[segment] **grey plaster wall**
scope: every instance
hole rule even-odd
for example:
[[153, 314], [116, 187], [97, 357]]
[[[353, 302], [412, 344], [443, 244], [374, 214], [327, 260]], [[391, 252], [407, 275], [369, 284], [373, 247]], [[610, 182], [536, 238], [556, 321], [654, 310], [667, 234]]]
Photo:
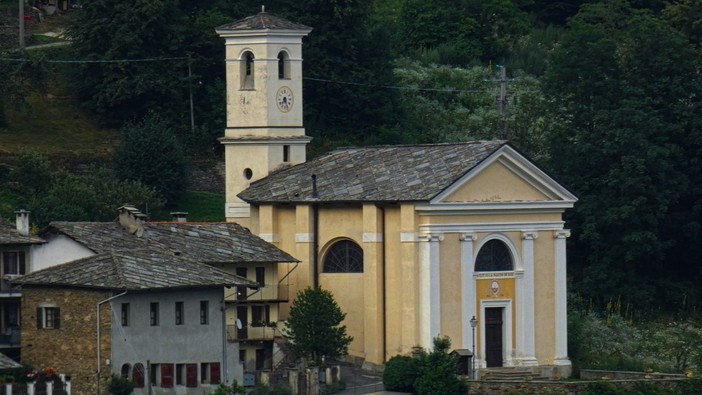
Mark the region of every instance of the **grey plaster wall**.
[[[166, 363], [179, 364], [196, 363], [198, 367], [198, 383], [201, 376], [200, 363], [220, 362], [222, 381], [236, 379], [239, 383], [243, 382], [243, 369], [239, 362], [239, 348], [237, 343], [226, 341], [221, 305], [223, 296], [223, 288], [207, 290], [181, 290], [168, 292], [127, 294], [111, 302], [113, 315], [111, 332], [112, 338], [112, 371], [119, 375], [123, 365], [128, 363], [131, 368], [137, 363], [142, 363], [146, 369], [147, 363], [155, 364]], [[204, 394], [217, 385], [198, 384], [198, 388], [188, 388], [184, 385], [176, 385], [174, 371], [174, 386], [170, 388], [152, 387], [152, 394]], [[204, 325], [200, 323], [200, 301], [209, 301], [209, 324]], [[150, 305], [153, 301], [159, 303], [159, 325], [152, 326], [150, 320]], [[175, 319], [176, 302], [184, 302], [184, 321], [182, 325], [176, 325]], [[126, 327], [121, 324], [122, 303], [129, 303], [129, 321]], [[146, 385], [143, 390], [135, 390], [134, 394], [147, 393]], [[148, 387], [149, 372], [145, 372], [145, 383]]]

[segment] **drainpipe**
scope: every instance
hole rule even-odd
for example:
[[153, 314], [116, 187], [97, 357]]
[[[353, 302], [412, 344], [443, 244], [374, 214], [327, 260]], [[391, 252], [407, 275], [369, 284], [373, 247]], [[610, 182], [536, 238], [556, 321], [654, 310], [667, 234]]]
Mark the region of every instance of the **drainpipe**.
[[318, 270], [319, 262], [319, 230], [318, 232], [319, 224], [319, 209], [317, 185], [317, 181], [316, 174], [312, 175], [313, 190], [312, 197], [314, 201], [312, 205], [313, 211], [313, 277], [313, 285], [315, 289], [319, 287], [319, 268]]
[[386, 252], [387, 246], [386, 242], [387, 238], [386, 231], [386, 211], [384, 207], [377, 204], [375, 205], [382, 213], [381, 232], [383, 246], [381, 252], [382, 267], [381, 271], [383, 288], [382, 295], [383, 314], [382, 315], [382, 329], [383, 333], [382, 340], [382, 358], [383, 364], [386, 360], [387, 338], [387, 331], [386, 324], [387, 320], [386, 316], [387, 312], [386, 301], [386, 293], [387, 295], [386, 286]]
[[100, 395], [100, 385], [101, 363], [100, 340], [101, 340], [100, 321], [100, 306], [103, 304], [125, 295], [127, 291], [121, 293], [104, 300], [97, 303], [96, 307], [97, 313], [96, 321], [97, 333], [97, 376], [96, 387], [97, 395]]

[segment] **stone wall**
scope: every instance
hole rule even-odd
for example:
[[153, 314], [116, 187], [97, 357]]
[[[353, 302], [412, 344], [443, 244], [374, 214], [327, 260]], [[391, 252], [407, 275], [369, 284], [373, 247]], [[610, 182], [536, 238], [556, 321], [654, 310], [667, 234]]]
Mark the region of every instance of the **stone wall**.
[[[25, 285], [22, 290], [21, 357], [22, 363], [30, 364], [38, 369], [55, 368], [58, 372], [71, 376], [73, 394], [96, 394], [97, 347], [96, 308], [97, 303], [110, 297], [110, 292], [101, 291], [61, 288], [50, 288]], [[110, 330], [111, 309], [109, 303], [101, 305], [101, 337], [100, 341], [101, 363], [101, 393], [107, 393], [105, 385], [110, 375], [110, 368], [105, 362], [110, 356], [111, 343]], [[42, 306], [54, 306], [60, 309], [59, 329], [37, 329], [37, 308]]]
[[[597, 381], [524, 381], [520, 382], [508, 381], [476, 381], [470, 383], [470, 389], [469, 393], [472, 395], [499, 395], [508, 394], [531, 395], [551, 395], [555, 394], [564, 395], [577, 395], [584, 391], [588, 385]], [[631, 388], [640, 382], [652, 383], [663, 391], [669, 392], [686, 379], [663, 379], [659, 380], [609, 380], [613, 383], [624, 388]]]

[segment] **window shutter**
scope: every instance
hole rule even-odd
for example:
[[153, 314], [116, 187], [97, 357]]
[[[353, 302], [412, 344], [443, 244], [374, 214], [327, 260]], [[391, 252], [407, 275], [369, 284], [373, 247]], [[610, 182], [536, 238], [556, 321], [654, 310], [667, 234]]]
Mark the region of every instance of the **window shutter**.
[[161, 385], [162, 387], [166, 387], [168, 388], [173, 387], [173, 364], [162, 364], [161, 367]]
[[36, 325], [37, 329], [41, 329], [43, 328], [42, 321], [43, 309], [40, 307], [39, 306], [36, 310]]
[[219, 384], [221, 379], [220, 368], [220, 364], [221, 363], [217, 362], [215, 363], [211, 363], [210, 366], [210, 377], [211, 375], [210, 383], [213, 384]]
[[56, 307], [58, 308], [54, 308], [54, 329], [59, 329], [60, 327], [60, 308]]
[[186, 386], [189, 387], [193, 388], [198, 386], [197, 379], [197, 364], [187, 364], [186, 367], [186, 371], [187, 379]]
[[139, 363], [137, 363], [134, 367], [132, 375], [134, 383], [135, 383], [135, 387], [139, 388], [143, 388], [144, 386], [144, 368], [143, 364]]

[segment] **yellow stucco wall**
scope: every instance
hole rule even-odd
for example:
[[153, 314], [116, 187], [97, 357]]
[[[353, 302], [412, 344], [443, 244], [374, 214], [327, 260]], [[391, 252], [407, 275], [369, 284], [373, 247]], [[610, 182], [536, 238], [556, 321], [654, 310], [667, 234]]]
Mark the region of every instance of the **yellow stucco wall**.
[[445, 199], [449, 202], [499, 202], [522, 201], [542, 201], [547, 199], [547, 197], [525, 181], [516, 175], [502, 164], [496, 161], [471, 178], [469, 183], [464, 185]]

